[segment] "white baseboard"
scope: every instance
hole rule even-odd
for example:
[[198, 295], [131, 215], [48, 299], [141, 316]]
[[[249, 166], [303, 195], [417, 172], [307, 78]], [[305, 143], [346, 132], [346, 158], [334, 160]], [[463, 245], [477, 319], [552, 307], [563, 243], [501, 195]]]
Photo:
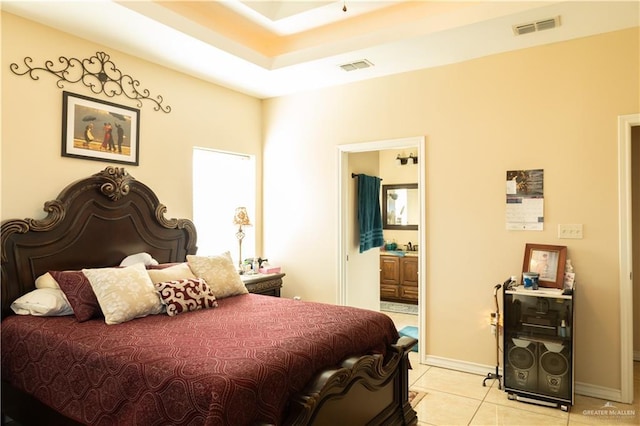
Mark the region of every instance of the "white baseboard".
[[614, 401], [618, 402], [622, 401], [621, 390], [619, 389], [614, 389], [586, 383], [579, 382], [575, 382], [575, 393], [585, 396], [602, 399], [608, 401]]
[[[495, 366], [490, 366], [463, 361], [427, 355], [425, 361], [426, 365], [444, 368], [473, 374], [484, 375], [491, 373], [495, 373]], [[499, 370], [499, 374], [502, 374], [502, 369], [500, 366]]]
[[[491, 366], [463, 361], [450, 359], [434, 356], [426, 355], [425, 362], [426, 365], [449, 369], [473, 374], [484, 375], [491, 373], [495, 373], [495, 366]], [[621, 402], [621, 390], [609, 388], [591, 384], [579, 382], [575, 382], [575, 393], [585, 396], [611, 401]], [[498, 373], [503, 374], [501, 366]]]

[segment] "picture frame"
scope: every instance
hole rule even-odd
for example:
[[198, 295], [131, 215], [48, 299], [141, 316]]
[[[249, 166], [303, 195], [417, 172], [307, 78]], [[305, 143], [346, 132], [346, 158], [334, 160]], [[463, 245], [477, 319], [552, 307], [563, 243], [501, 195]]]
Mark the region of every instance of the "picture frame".
[[565, 269], [567, 250], [566, 246], [534, 244], [527, 243], [525, 249], [522, 273], [529, 272], [536, 272], [540, 273], [538, 283], [539, 287], [554, 288], [563, 289], [564, 283]]
[[138, 109], [63, 91], [62, 125], [62, 156], [97, 161], [134, 165], [139, 165], [139, 139], [140, 113]]

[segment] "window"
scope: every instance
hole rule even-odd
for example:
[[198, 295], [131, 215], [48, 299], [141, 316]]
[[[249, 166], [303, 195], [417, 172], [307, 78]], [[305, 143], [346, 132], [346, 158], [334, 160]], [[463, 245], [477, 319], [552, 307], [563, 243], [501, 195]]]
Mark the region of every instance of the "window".
[[[255, 156], [218, 151], [202, 148], [194, 148], [193, 157], [193, 218], [198, 234], [198, 254], [202, 255], [217, 254], [229, 250], [235, 263], [239, 263], [238, 241], [235, 234], [238, 230], [237, 226], [232, 223], [236, 207], [246, 206], [251, 223], [255, 222], [256, 179]], [[253, 257], [256, 251], [255, 244], [255, 226], [242, 227], [246, 235], [242, 241], [242, 258]]]

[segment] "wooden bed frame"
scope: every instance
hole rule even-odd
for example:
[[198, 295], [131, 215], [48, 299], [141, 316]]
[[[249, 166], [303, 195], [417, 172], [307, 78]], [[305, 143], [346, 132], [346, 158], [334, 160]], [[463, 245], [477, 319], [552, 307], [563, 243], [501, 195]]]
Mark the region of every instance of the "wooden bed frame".
[[[34, 279], [50, 270], [74, 270], [118, 265], [127, 255], [143, 252], [149, 253], [161, 263], [184, 262], [187, 254], [195, 254], [197, 236], [194, 224], [189, 219], [165, 219], [166, 208], [151, 189], [128, 174], [124, 169], [110, 166], [98, 173], [70, 184], [54, 199], [43, 204], [47, 215], [44, 219], [4, 220], [1, 227], [1, 279], [2, 317], [12, 314], [9, 306], [13, 300], [34, 289]], [[352, 424], [417, 425], [417, 417], [408, 400], [408, 353], [418, 341], [403, 336], [395, 344], [390, 346], [386, 358], [379, 355], [367, 355], [351, 357], [335, 368], [318, 374], [303, 392], [293, 397], [284, 424], [306, 425], [311, 424]], [[76, 423], [3, 381], [2, 386], [2, 423], [6, 415], [24, 425], [67, 425]]]

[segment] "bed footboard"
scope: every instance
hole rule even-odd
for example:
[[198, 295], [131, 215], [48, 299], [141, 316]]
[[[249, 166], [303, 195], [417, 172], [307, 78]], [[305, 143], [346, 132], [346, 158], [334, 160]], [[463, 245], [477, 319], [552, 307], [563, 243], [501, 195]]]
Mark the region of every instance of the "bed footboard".
[[[2, 403], [1, 424], [4, 426], [7, 422], [7, 416], [12, 420], [16, 421], [23, 426], [39, 425], [56, 426], [81, 426], [81, 424], [66, 417], [55, 411], [32, 396], [16, 388], [7, 382], [2, 381]], [[15, 423], [9, 423], [10, 425]]]
[[342, 364], [340, 368], [323, 372], [300, 394], [294, 397], [291, 402], [290, 413], [285, 424], [290, 425], [313, 425], [342, 424], [375, 425], [417, 425], [417, 416], [408, 399], [408, 369], [410, 368], [408, 354], [418, 340], [407, 337], [401, 337], [396, 344], [391, 346], [386, 360], [380, 355], [371, 355], [347, 358]]

